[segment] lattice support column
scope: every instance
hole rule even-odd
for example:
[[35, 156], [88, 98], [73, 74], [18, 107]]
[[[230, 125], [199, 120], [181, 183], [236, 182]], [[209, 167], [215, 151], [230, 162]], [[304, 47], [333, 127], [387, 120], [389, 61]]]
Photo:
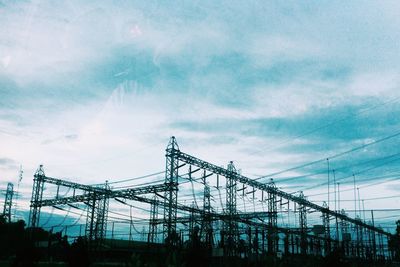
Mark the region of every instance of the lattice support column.
[[164, 239], [167, 246], [175, 246], [178, 241], [176, 229], [177, 209], [178, 185], [178, 175], [179, 163], [178, 159], [175, 155], [175, 151], [179, 151], [179, 147], [174, 136], [172, 136], [167, 147], [166, 152], [166, 172], [165, 183], [169, 189], [165, 193], [165, 197], [163, 225]]
[[227, 219], [224, 224], [224, 228], [226, 235], [225, 247], [227, 256], [235, 256], [237, 251], [236, 247], [238, 243], [238, 223], [234, 219], [234, 217], [237, 213], [237, 204], [236, 200], [237, 186], [237, 182], [231, 176], [237, 173], [236, 169], [232, 161], [228, 164], [227, 169], [229, 173], [228, 177], [226, 177], [226, 209]]
[[[275, 193], [273, 192], [268, 192], [268, 210], [269, 214], [268, 219], [268, 253], [271, 254], [275, 254], [278, 250], [278, 241], [277, 224], [277, 197]], [[277, 189], [276, 188], [275, 184], [272, 179], [271, 180], [269, 184], [269, 187], [273, 189]]]
[[106, 189], [104, 193], [92, 192], [91, 198], [87, 204], [88, 205], [86, 225], [85, 232], [87, 238], [89, 242], [96, 241], [102, 241], [106, 236], [107, 225], [109, 202], [108, 190], [110, 189], [106, 181], [104, 189]]
[[39, 226], [40, 215], [40, 211], [41, 207], [38, 204], [42, 199], [44, 187], [44, 180], [45, 174], [43, 169], [43, 165], [40, 165], [34, 176], [34, 179], [32, 193], [30, 209], [29, 222], [29, 227], [34, 228]]
[[[306, 206], [301, 203], [299, 203], [299, 216], [300, 236], [300, 242], [301, 254], [305, 255], [306, 253], [307, 255], [307, 245], [308, 247], [307, 240], [307, 210]], [[303, 192], [301, 192], [299, 196], [301, 199], [305, 199]]]
[[[348, 222], [341, 220], [340, 223], [341, 234], [342, 238], [341, 237], [342, 250], [344, 254], [344, 256], [350, 256], [350, 252], [349, 245], [351, 237], [349, 232], [348, 231], [349, 225], [348, 227]], [[342, 208], [341, 213], [341, 214], [345, 216], [346, 214], [344, 210]]]
[[[324, 236], [325, 246], [324, 251], [325, 249], [325, 255], [328, 255], [331, 251], [331, 244], [330, 225], [330, 217], [328, 213], [324, 213], [323, 212], [322, 217], [324, 228]], [[324, 202], [323, 205], [323, 207], [328, 208], [328, 206], [326, 202]]]
[[5, 198], [4, 206], [3, 210], [3, 214], [8, 222], [12, 222], [11, 221], [12, 201], [14, 192], [12, 183], [8, 183]]
[[207, 247], [212, 247], [213, 243], [213, 234], [212, 223], [212, 219], [210, 215], [211, 211], [211, 199], [210, 188], [206, 180], [207, 175], [205, 170], [202, 178], [204, 187], [203, 206], [204, 213], [202, 222], [202, 226], [201, 233], [202, 231], [203, 240], [205, 243]]
[[151, 243], [155, 243], [157, 240], [157, 226], [158, 212], [158, 208], [157, 195], [155, 195], [153, 199], [154, 201], [155, 202], [151, 203], [151, 211], [149, 223], [149, 229], [148, 242]]
[[95, 238], [98, 240], [102, 240], [106, 237], [107, 225], [108, 214], [109, 202], [109, 197], [107, 193], [110, 188], [109, 187], [107, 181], [104, 188], [106, 193], [102, 195], [102, 197], [98, 202], [97, 216], [96, 223], [95, 234]]
[[96, 198], [96, 194], [93, 194], [92, 198], [90, 200], [87, 204], [88, 208], [87, 209], [86, 223], [85, 230], [85, 234], [88, 241], [91, 242], [95, 240], [95, 234], [96, 220], [95, 222], [97, 212], [97, 208], [98, 204]]

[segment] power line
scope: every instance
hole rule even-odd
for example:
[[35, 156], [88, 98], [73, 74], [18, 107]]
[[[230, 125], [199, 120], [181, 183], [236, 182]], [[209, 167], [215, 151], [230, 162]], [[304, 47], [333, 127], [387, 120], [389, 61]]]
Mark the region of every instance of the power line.
[[[370, 111], [379, 108], [377, 107], [382, 107], [393, 102], [397, 102], [400, 98], [400, 97], [397, 97], [392, 99], [363, 110], [359, 111], [354, 114], [347, 116], [341, 119], [334, 120], [334, 121], [311, 130], [296, 136], [288, 138], [284, 141], [278, 144], [274, 147], [267, 150], [262, 150], [263, 152], [275, 150], [275, 149], [280, 147], [284, 144], [297, 139], [308, 135], [318, 131], [324, 129], [337, 123], [340, 122], [344, 121], [350, 118], [355, 118], [353, 117], [358, 116], [368, 111]], [[257, 152], [253, 153], [251, 154], [256, 154]], [[258, 152], [259, 153], [262, 151]]]
[[363, 149], [372, 145], [374, 145], [388, 140], [394, 138], [398, 136], [400, 136], [400, 131], [392, 135], [387, 136], [383, 138], [358, 146], [346, 151], [335, 154], [329, 157], [317, 160], [297, 166], [273, 173], [255, 178], [254, 180], [257, 180], [271, 177], [280, 174], [298, 169], [313, 165], [319, 163], [324, 162], [328, 159], [332, 159], [337, 158], [350, 153]]

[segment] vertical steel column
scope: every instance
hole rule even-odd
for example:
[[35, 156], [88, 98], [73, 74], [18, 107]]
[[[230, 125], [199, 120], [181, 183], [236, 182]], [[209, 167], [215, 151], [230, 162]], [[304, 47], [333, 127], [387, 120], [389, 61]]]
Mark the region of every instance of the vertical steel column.
[[[376, 255], [377, 257], [376, 241], [376, 235], [374, 230], [373, 229], [371, 233], [372, 235], [372, 256], [375, 261], [377, 259]], [[371, 216], [372, 222], [372, 226], [375, 227], [374, 220], [374, 213], [372, 209], [371, 211]]]
[[[344, 255], [345, 256], [349, 256], [350, 252], [349, 251], [349, 236], [350, 234], [348, 232], [348, 224], [346, 221], [342, 220], [340, 222], [341, 234], [342, 238], [341, 240], [342, 244], [342, 248]], [[341, 213], [342, 215], [346, 215], [345, 211], [342, 208]]]
[[11, 220], [12, 200], [14, 192], [13, 189], [13, 185], [12, 183], [8, 183], [6, 192], [4, 205], [3, 214], [8, 222], [9, 222], [10, 224]]
[[96, 223], [95, 234], [95, 238], [98, 240], [102, 240], [104, 239], [106, 235], [107, 225], [108, 212], [109, 202], [109, 198], [108, 193], [110, 189], [107, 180], [104, 187], [106, 193], [102, 194], [102, 198], [98, 200], [98, 205]]
[[90, 243], [94, 240], [95, 240], [95, 227], [96, 223], [95, 220], [97, 212], [97, 206], [96, 195], [94, 192], [88, 203], [86, 203], [88, 207], [87, 212], [86, 222], [85, 229], [85, 234], [88, 241]]
[[212, 226], [212, 222], [210, 214], [211, 212], [211, 199], [210, 188], [207, 182], [206, 181], [206, 172], [204, 169], [202, 180], [204, 187], [203, 207], [203, 211], [204, 211], [201, 230], [202, 234], [204, 237], [204, 241], [207, 247], [212, 247], [213, 241]]
[[41, 207], [37, 205], [42, 199], [44, 187], [44, 180], [45, 174], [43, 169], [43, 165], [40, 165], [34, 176], [34, 179], [32, 193], [30, 209], [29, 222], [29, 226], [33, 228], [38, 227], [39, 225], [40, 215], [40, 211]]
[[[328, 255], [331, 251], [331, 245], [330, 226], [330, 217], [328, 213], [323, 213], [322, 216], [324, 228], [324, 238], [325, 244], [324, 249], [325, 255]], [[329, 208], [326, 202], [324, 202], [322, 206], [328, 209]]]
[[166, 152], [166, 171], [165, 184], [170, 188], [165, 192], [164, 205], [164, 220], [163, 224], [164, 240], [167, 246], [174, 246], [177, 241], [176, 239], [177, 235], [176, 230], [177, 208], [178, 182], [178, 159], [175, 155], [176, 152], [179, 151], [179, 147], [174, 136], [172, 136], [167, 147]]
[[[305, 204], [299, 203], [299, 215], [300, 235], [300, 240], [301, 254], [305, 255], [306, 253], [307, 255], [307, 212]], [[303, 192], [301, 190], [299, 197], [299, 198], [304, 199], [305, 199]]]
[[189, 240], [193, 245], [193, 240], [194, 234], [196, 223], [194, 210], [196, 207], [193, 201], [191, 205], [192, 208], [194, 208], [190, 211], [189, 216], [189, 227], [188, 231], [189, 235], [188, 236]]
[[268, 192], [268, 210], [269, 214], [268, 219], [268, 253], [271, 254], [275, 255], [278, 250], [278, 237], [279, 239], [277, 232], [277, 198], [275, 192], [273, 192], [276, 188], [275, 184], [272, 179], [271, 179], [268, 185], [273, 190]]
[[[227, 220], [225, 223], [226, 243], [225, 241], [226, 247], [226, 256], [232, 256], [236, 255], [236, 246], [238, 243], [238, 225], [234, 218], [237, 212], [237, 204], [236, 200], [237, 186], [237, 182], [233, 178], [228, 176], [226, 179], [226, 208]], [[230, 176], [234, 176], [237, 172], [235, 167], [232, 161], [228, 164], [227, 169], [230, 173]]]
[[151, 243], [155, 243], [157, 240], [157, 226], [158, 212], [158, 208], [157, 195], [155, 195], [153, 199], [154, 200], [151, 204], [151, 211], [149, 223], [149, 231], [148, 242]]

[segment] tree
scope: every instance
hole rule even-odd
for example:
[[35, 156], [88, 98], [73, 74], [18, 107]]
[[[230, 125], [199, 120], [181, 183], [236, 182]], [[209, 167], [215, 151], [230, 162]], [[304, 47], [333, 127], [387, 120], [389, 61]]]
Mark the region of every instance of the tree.
[[394, 259], [396, 260], [400, 260], [400, 220], [397, 220], [396, 223], [396, 233], [390, 238], [389, 242], [389, 246], [391, 250], [394, 254]]

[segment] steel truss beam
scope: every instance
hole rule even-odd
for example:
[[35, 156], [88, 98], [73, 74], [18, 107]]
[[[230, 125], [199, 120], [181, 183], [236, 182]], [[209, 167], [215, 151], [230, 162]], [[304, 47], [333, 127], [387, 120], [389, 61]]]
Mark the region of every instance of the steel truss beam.
[[318, 205], [307, 200], [291, 194], [285, 192], [276, 188], [272, 187], [268, 184], [262, 183], [244, 176], [238, 173], [233, 174], [227, 169], [223, 168], [190, 155], [180, 151], [179, 149], [174, 151], [170, 151], [170, 153], [173, 153], [175, 158], [181, 162], [184, 163], [199, 167], [215, 174], [224, 176], [233, 179], [238, 182], [245, 184], [257, 189], [274, 194], [279, 197], [296, 203], [300, 205], [328, 215], [332, 217], [337, 217], [337, 218], [373, 231], [387, 236], [391, 236], [391, 234], [381, 229], [363, 222], [357, 219], [351, 218], [346, 215], [340, 213], [329, 209], [329, 208]]
[[103, 199], [104, 197], [111, 198], [123, 198], [130, 199], [133, 197], [131, 196], [140, 195], [161, 192], [167, 191], [169, 187], [164, 184], [158, 184], [160, 185], [155, 185], [139, 187], [120, 190], [114, 190], [116, 191], [110, 189], [104, 190], [97, 192], [92, 191], [92, 192], [85, 194], [67, 197], [62, 198], [48, 199], [38, 201], [32, 204], [32, 206], [42, 207], [45, 206], [50, 206], [70, 204], [81, 202], [90, 202], [90, 201]]

